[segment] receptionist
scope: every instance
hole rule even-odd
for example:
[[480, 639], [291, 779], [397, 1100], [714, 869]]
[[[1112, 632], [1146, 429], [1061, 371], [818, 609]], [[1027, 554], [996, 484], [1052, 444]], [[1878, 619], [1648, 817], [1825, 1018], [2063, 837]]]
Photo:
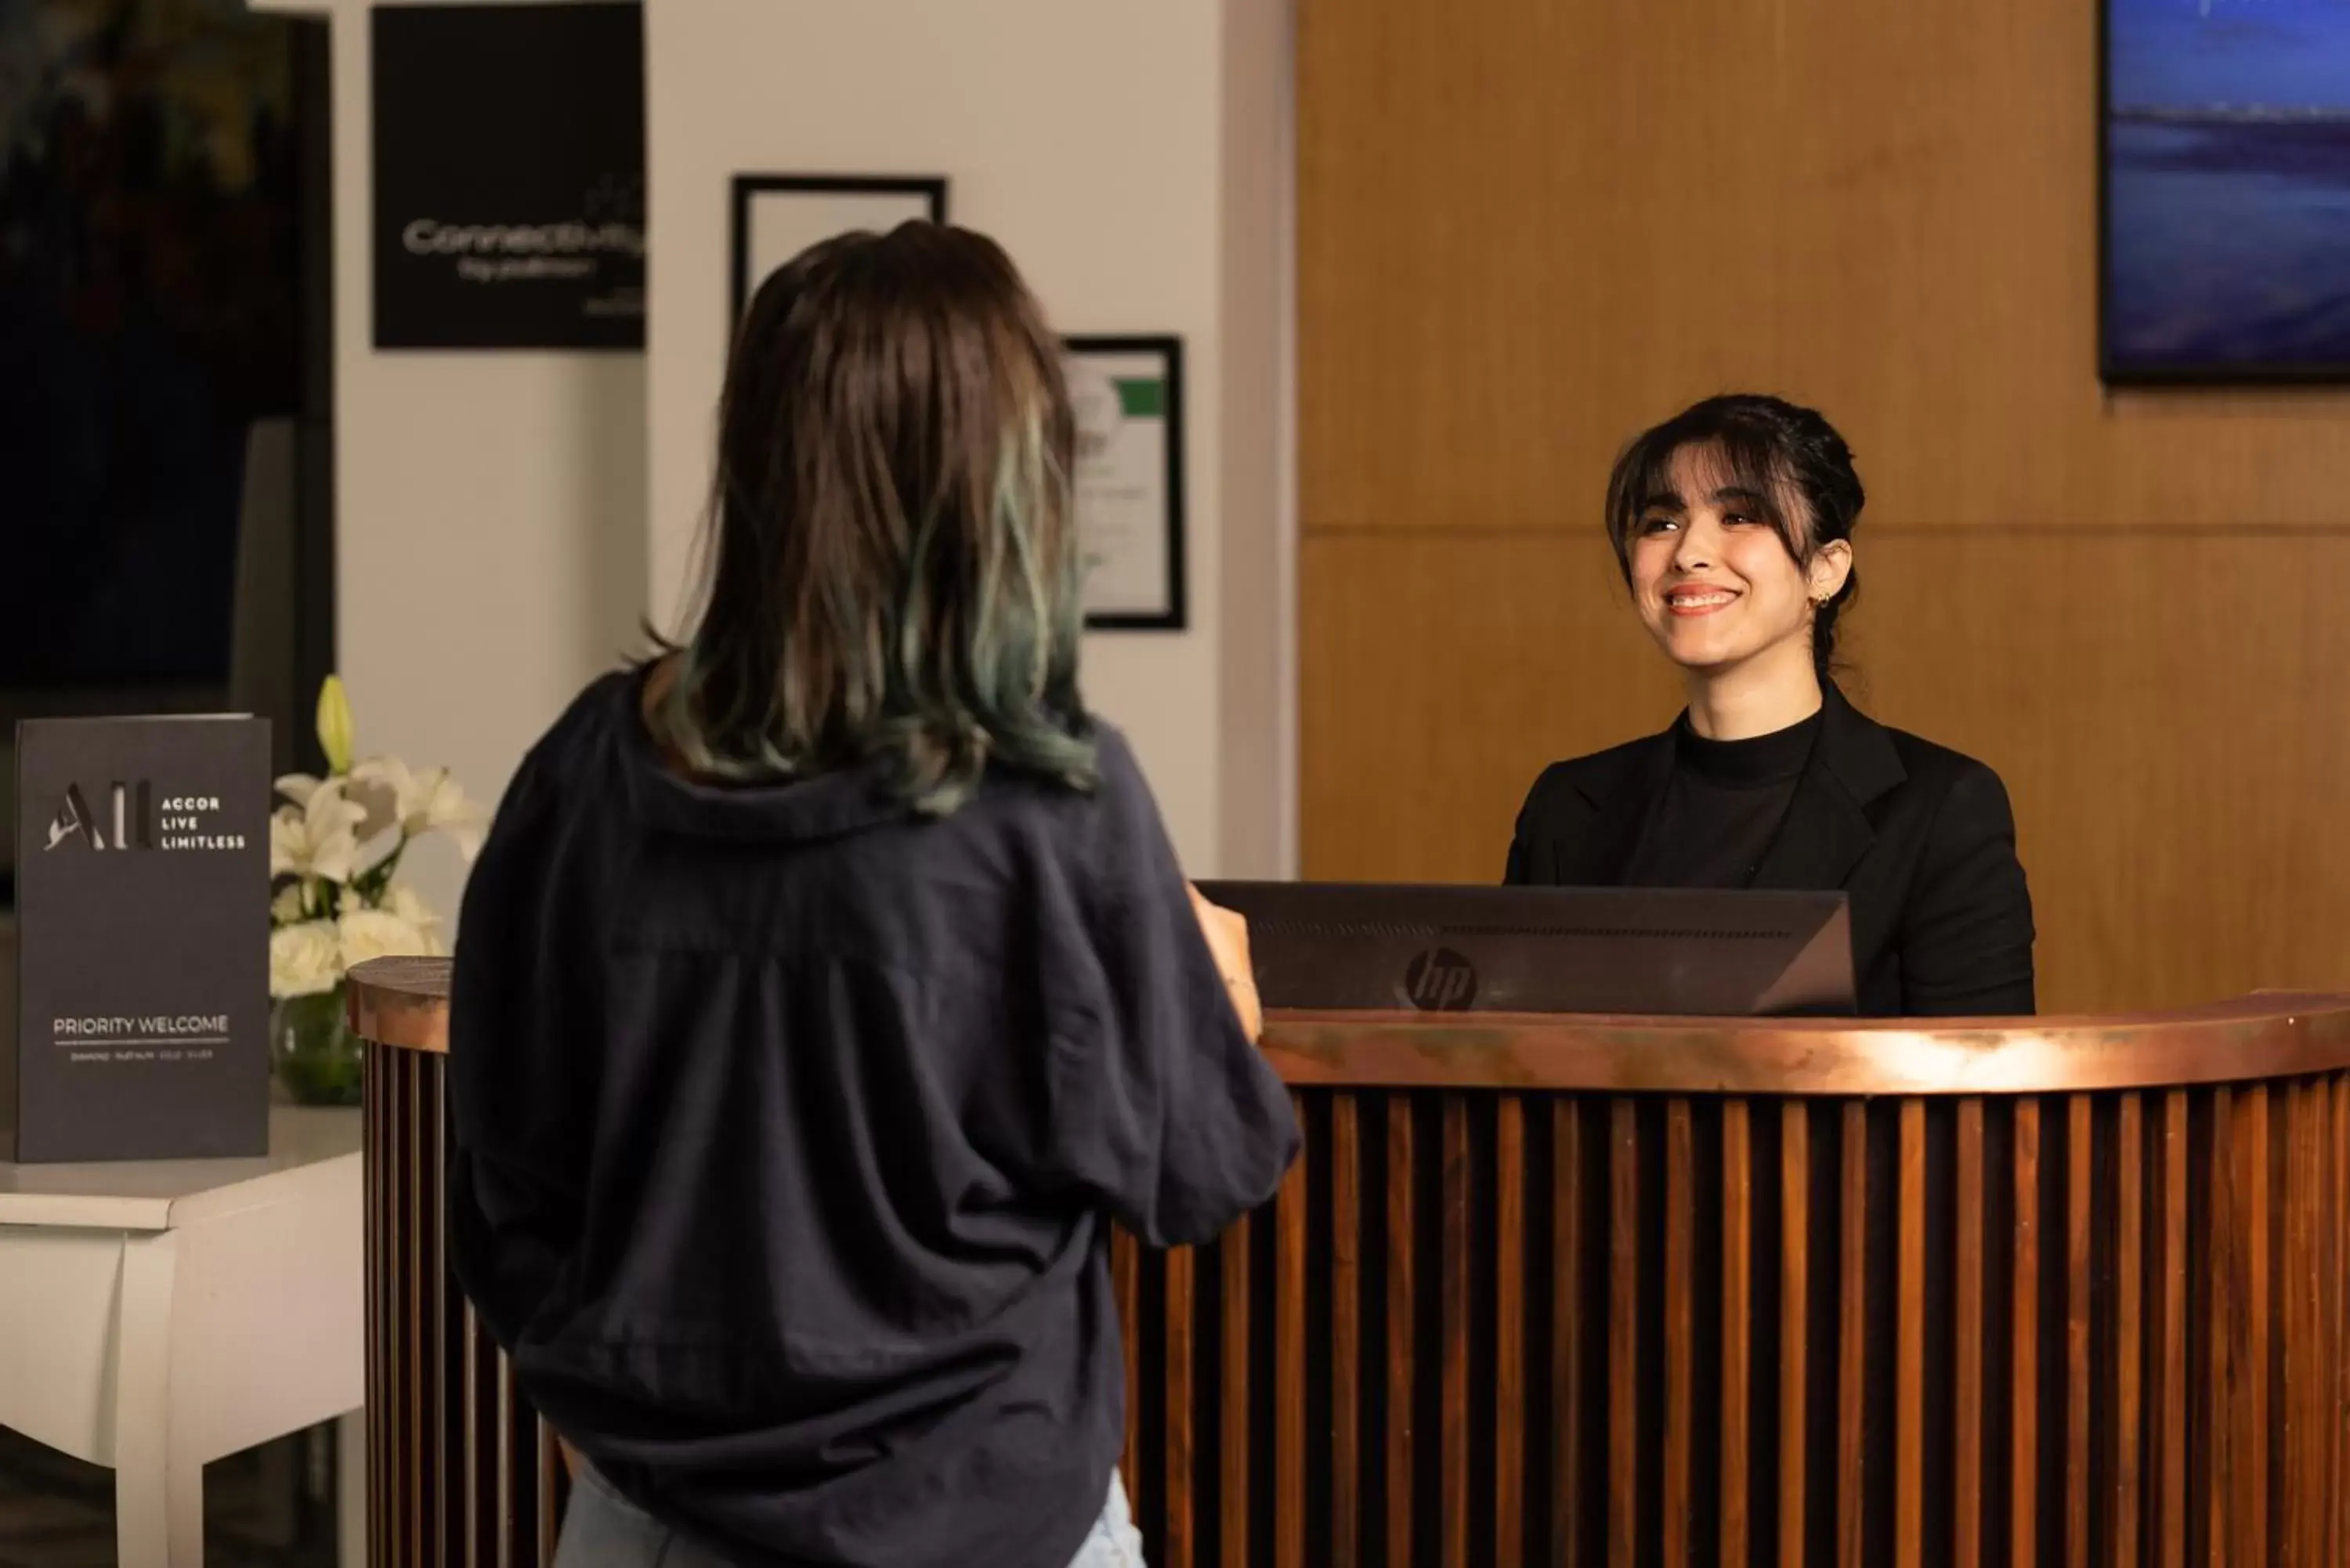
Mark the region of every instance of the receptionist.
[[1511, 884], [1846, 890], [1859, 1012], [1871, 1016], [2022, 1015], [2034, 1011], [2033, 919], [2006, 791], [1982, 763], [1875, 722], [1850, 705], [1830, 678], [1837, 618], [1857, 591], [1852, 537], [1865, 497], [1847, 444], [1819, 413], [1768, 396], [1738, 395], [1706, 400], [1635, 440], [1614, 467], [1606, 501], [1606, 525], [1637, 616], [1684, 679], [1688, 705], [1665, 732], [1546, 768], [1520, 812], [1506, 872]]

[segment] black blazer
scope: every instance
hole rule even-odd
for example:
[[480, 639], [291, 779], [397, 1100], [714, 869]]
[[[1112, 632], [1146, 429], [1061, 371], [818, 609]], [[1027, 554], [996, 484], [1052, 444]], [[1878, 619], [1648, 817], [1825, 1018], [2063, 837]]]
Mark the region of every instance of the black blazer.
[[[2006, 790], [1994, 772], [1980, 762], [1874, 722], [1853, 708], [1832, 685], [1826, 689], [1820, 734], [1777, 836], [1756, 871], [1753, 887], [1788, 889], [1845, 889], [1849, 894], [1858, 1010], [1869, 1017], [2027, 1015], [2034, 1011], [2032, 909]], [[1549, 767], [1532, 787], [1519, 816], [1505, 880], [1526, 885], [1617, 886], [1652, 819], [1675, 756], [1671, 731]]]

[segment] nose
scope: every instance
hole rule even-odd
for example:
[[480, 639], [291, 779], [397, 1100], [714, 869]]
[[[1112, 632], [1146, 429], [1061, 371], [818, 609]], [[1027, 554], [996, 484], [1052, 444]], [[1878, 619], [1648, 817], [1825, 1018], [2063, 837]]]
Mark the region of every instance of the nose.
[[1707, 520], [1693, 517], [1686, 520], [1679, 535], [1673, 559], [1676, 569], [1684, 574], [1692, 574], [1711, 567], [1718, 558], [1719, 547], [1718, 529]]

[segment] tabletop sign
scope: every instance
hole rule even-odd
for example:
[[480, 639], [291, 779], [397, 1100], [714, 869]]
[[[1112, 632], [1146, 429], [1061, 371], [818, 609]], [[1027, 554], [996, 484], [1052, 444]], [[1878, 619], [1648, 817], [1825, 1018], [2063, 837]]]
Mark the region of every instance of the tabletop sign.
[[242, 716], [26, 721], [17, 729], [17, 1008], [13, 1038], [0, 1067], [0, 1157], [31, 1162], [256, 1157], [267, 1153], [270, 738], [268, 722]]

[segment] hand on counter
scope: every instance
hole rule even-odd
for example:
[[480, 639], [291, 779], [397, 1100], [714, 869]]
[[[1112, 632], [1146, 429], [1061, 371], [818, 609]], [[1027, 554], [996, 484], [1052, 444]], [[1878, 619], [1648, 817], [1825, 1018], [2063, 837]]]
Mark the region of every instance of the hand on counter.
[[1210, 902], [1195, 887], [1187, 883], [1194, 912], [1248, 1040], [1253, 1044], [1261, 1041], [1263, 1030], [1262, 1006], [1253, 977], [1247, 923], [1244, 916]]

